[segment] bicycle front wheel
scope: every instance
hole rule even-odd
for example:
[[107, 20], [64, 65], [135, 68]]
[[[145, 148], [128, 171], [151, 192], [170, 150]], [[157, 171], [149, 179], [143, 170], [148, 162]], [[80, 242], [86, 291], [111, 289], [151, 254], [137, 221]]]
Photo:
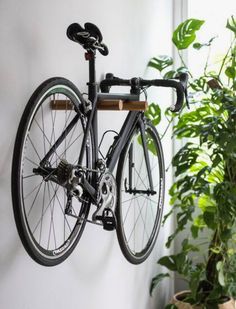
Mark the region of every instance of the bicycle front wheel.
[[[134, 264], [142, 263], [150, 254], [155, 243], [161, 221], [163, 209], [164, 197], [164, 163], [161, 143], [155, 127], [148, 123], [145, 126], [145, 139], [141, 138], [141, 130], [137, 127], [124, 149], [120, 158], [117, 171], [118, 201], [116, 212], [117, 218], [117, 233], [120, 246], [123, 253], [127, 260]], [[153, 185], [151, 189], [150, 180], [148, 173], [148, 163], [145, 157], [144, 144], [144, 139], [146, 141]]]
[[[12, 167], [12, 194], [14, 215], [19, 235], [26, 250], [33, 259], [40, 264], [47, 266], [52, 266], [60, 263], [66, 259], [75, 247], [84, 229], [90, 205], [74, 197], [71, 205], [68, 204], [68, 191], [61, 181], [57, 181], [59, 176], [66, 181], [69, 176], [68, 168], [77, 164], [84, 135], [86, 120], [76, 109], [81, 102], [81, 95], [71, 82], [63, 78], [52, 78], [40, 85], [30, 99], [21, 118], [15, 142]], [[84, 167], [91, 168], [92, 145], [91, 135], [88, 139], [83, 162]], [[67, 207], [70, 206], [70, 210], [66, 212]]]

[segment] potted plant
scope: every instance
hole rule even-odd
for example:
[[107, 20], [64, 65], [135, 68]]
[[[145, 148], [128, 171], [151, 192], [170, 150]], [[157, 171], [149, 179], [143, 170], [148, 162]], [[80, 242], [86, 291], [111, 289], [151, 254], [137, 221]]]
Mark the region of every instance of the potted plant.
[[[176, 228], [173, 234], [169, 236], [166, 245], [169, 249], [177, 237], [181, 237], [182, 241], [181, 247], [177, 253], [159, 258], [158, 264], [167, 268], [169, 272], [157, 274], [152, 280], [151, 293], [162, 279], [170, 277], [172, 271], [188, 283], [188, 291], [178, 295], [173, 304], [169, 304], [164, 308], [212, 308], [235, 308], [232, 299], [236, 297], [236, 95], [236, 47], [235, 43], [236, 29], [236, 20], [233, 16], [228, 19], [226, 27], [232, 32], [233, 38], [231, 45], [221, 61], [218, 71], [210, 71], [207, 62], [200, 77], [190, 79], [190, 92], [197, 94], [197, 99], [193, 97], [190, 111], [185, 109], [175, 119], [174, 136], [185, 141], [184, 145], [173, 158], [173, 164], [175, 171], [175, 180], [170, 192], [172, 209], [164, 218], [164, 223], [171, 214], [176, 217]], [[204, 44], [196, 42], [196, 32], [201, 28], [203, 21], [192, 19], [182, 22], [174, 32], [172, 39], [179, 52], [192, 46], [196, 49], [209, 48], [213, 43], [213, 38]], [[180, 69], [165, 72], [173, 62], [171, 58], [166, 56], [152, 58], [148, 65], [163, 73], [165, 78], [170, 78], [182, 71], [189, 71], [183, 60]]]

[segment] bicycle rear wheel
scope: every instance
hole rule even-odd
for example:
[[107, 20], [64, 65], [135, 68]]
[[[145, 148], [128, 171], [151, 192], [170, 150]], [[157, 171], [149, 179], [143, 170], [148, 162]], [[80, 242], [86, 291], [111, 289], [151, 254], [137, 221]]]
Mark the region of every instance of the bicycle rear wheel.
[[[70, 213], [65, 211], [68, 200], [67, 189], [59, 182], [55, 181], [55, 174], [59, 175], [66, 180], [68, 176], [68, 166], [77, 165], [86, 124], [85, 118], [74, 110], [80, 103], [81, 96], [76, 87], [69, 81], [63, 78], [51, 78], [38, 87], [30, 99], [25, 109], [20, 122], [15, 143], [12, 166], [12, 194], [14, 215], [19, 235], [25, 248], [30, 256], [38, 263], [47, 266], [52, 266], [60, 263], [65, 260], [74, 249], [82, 234], [88, 214], [90, 204], [86, 202], [80, 202], [78, 198], [73, 198]], [[90, 135], [87, 144], [83, 164], [87, 168], [91, 168], [92, 143]], [[64, 107], [59, 106], [53, 107], [54, 102], [61, 102]], [[48, 154], [46, 159], [42, 165], [42, 159]], [[59, 144], [55, 142], [62, 136]]]
[[151, 252], [156, 240], [160, 225], [162, 216], [164, 199], [164, 163], [161, 143], [156, 129], [149, 122], [145, 126], [145, 135], [148, 148], [148, 153], [153, 181], [153, 189], [151, 193], [149, 181], [147, 164], [145, 158], [143, 141], [139, 127], [137, 127], [124, 149], [119, 160], [117, 171], [118, 201], [116, 212], [117, 220], [117, 233], [120, 246], [123, 253], [127, 260], [135, 265], [143, 262], [148, 257]]

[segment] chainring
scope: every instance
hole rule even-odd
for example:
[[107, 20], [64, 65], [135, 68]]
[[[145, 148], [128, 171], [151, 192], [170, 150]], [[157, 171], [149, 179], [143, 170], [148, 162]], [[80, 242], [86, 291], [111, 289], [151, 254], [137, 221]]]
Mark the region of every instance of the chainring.
[[93, 219], [96, 220], [96, 217], [102, 216], [104, 209], [111, 209], [114, 214], [116, 206], [117, 200], [117, 188], [116, 181], [113, 175], [109, 172], [105, 172], [100, 178], [99, 180], [98, 193], [98, 208], [94, 214], [93, 215]]

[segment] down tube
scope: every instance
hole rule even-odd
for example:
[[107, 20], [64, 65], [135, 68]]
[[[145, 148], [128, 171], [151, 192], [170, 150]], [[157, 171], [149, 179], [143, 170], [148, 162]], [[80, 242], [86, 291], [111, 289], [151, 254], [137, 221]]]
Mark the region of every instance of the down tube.
[[113, 172], [114, 168], [123, 149], [128, 139], [132, 133], [138, 121], [139, 117], [142, 114], [138, 111], [139, 112], [130, 111], [127, 116], [122, 127], [118, 136], [118, 140], [114, 140], [113, 147], [112, 151], [107, 160], [107, 167], [110, 172]]

